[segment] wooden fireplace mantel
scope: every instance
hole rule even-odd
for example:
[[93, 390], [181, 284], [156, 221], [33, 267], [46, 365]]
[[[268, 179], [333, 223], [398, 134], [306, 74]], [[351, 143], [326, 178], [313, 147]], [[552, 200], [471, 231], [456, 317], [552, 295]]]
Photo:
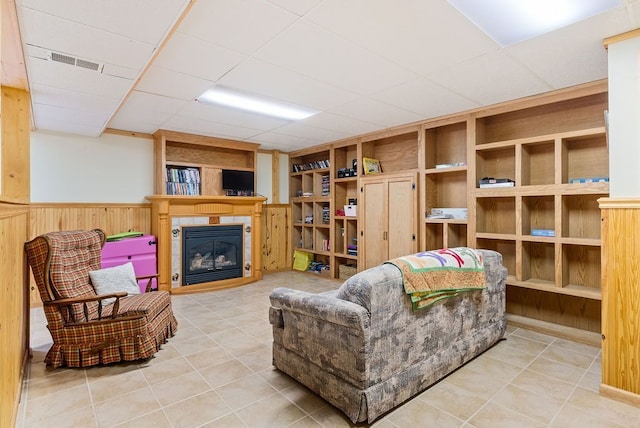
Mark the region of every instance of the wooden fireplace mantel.
[[[263, 207], [266, 198], [262, 197], [222, 196], [178, 196], [150, 195], [145, 198], [151, 202], [151, 232], [157, 237], [158, 265], [158, 288], [175, 294], [207, 291], [243, 285], [262, 279], [261, 262], [261, 219]], [[251, 216], [251, 266], [250, 275], [242, 277], [180, 287], [172, 289], [171, 273], [172, 217], [207, 217], [231, 216]]]

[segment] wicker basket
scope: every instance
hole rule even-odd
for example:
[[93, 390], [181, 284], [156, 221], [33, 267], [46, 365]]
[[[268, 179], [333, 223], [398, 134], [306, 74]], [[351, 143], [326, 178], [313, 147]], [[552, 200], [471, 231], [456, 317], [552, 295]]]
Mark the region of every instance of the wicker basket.
[[339, 265], [339, 279], [345, 280], [356, 274], [357, 270], [355, 266], [351, 265]]

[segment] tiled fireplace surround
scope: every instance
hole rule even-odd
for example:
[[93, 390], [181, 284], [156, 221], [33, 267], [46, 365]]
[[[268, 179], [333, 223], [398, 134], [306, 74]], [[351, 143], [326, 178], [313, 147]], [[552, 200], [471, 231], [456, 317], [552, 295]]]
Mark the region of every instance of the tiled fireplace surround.
[[[210, 216], [199, 216], [197, 217], [172, 217], [171, 222], [172, 229], [171, 238], [171, 289], [182, 287], [182, 247], [182, 235], [184, 227], [195, 226], [204, 226], [209, 225], [214, 227], [218, 224], [210, 224]], [[243, 267], [242, 271], [244, 277], [250, 277], [252, 274], [251, 268], [252, 264], [251, 244], [252, 242], [251, 229], [252, 220], [251, 216], [221, 216], [219, 219], [219, 225], [226, 225], [239, 224], [243, 225]]]
[[[261, 220], [263, 204], [267, 198], [259, 197], [195, 196], [174, 196], [154, 195], [146, 197], [151, 203], [152, 233], [157, 237], [158, 249], [158, 257], [159, 289], [169, 291], [173, 294], [199, 292], [247, 284], [262, 279], [261, 262]], [[181, 233], [185, 227], [218, 224], [222, 225], [239, 224], [243, 226], [243, 277], [182, 286], [181, 277]]]

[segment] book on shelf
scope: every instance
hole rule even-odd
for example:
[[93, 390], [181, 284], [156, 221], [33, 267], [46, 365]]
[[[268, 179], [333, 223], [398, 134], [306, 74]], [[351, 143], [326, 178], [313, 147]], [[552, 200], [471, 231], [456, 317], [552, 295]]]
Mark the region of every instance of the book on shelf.
[[168, 195], [200, 195], [200, 172], [198, 168], [180, 167], [166, 167], [166, 191]]
[[330, 162], [327, 158], [326, 160], [319, 160], [311, 162], [306, 163], [292, 164], [292, 172], [300, 172], [318, 169], [330, 168]]
[[531, 235], [534, 236], [554, 237], [555, 237], [555, 230], [551, 229], [531, 229]]
[[587, 177], [583, 178], [574, 178], [570, 179], [569, 183], [571, 184], [580, 183], [592, 183], [605, 182], [609, 182], [609, 177]]

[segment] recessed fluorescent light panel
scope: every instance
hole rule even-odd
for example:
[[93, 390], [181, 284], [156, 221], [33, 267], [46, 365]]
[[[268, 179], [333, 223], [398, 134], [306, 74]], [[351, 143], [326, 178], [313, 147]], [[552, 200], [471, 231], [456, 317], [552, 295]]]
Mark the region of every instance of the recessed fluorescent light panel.
[[248, 94], [225, 87], [218, 86], [208, 90], [196, 99], [197, 101], [206, 103], [219, 105], [236, 108], [242, 110], [290, 120], [301, 120], [319, 113], [318, 111], [295, 105], [278, 101], [274, 101]]
[[621, 0], [459, 0], [449, 0], [449, 3], [499, 44], [504, 47], [529, 39], [585, 19], [621, 5]]

